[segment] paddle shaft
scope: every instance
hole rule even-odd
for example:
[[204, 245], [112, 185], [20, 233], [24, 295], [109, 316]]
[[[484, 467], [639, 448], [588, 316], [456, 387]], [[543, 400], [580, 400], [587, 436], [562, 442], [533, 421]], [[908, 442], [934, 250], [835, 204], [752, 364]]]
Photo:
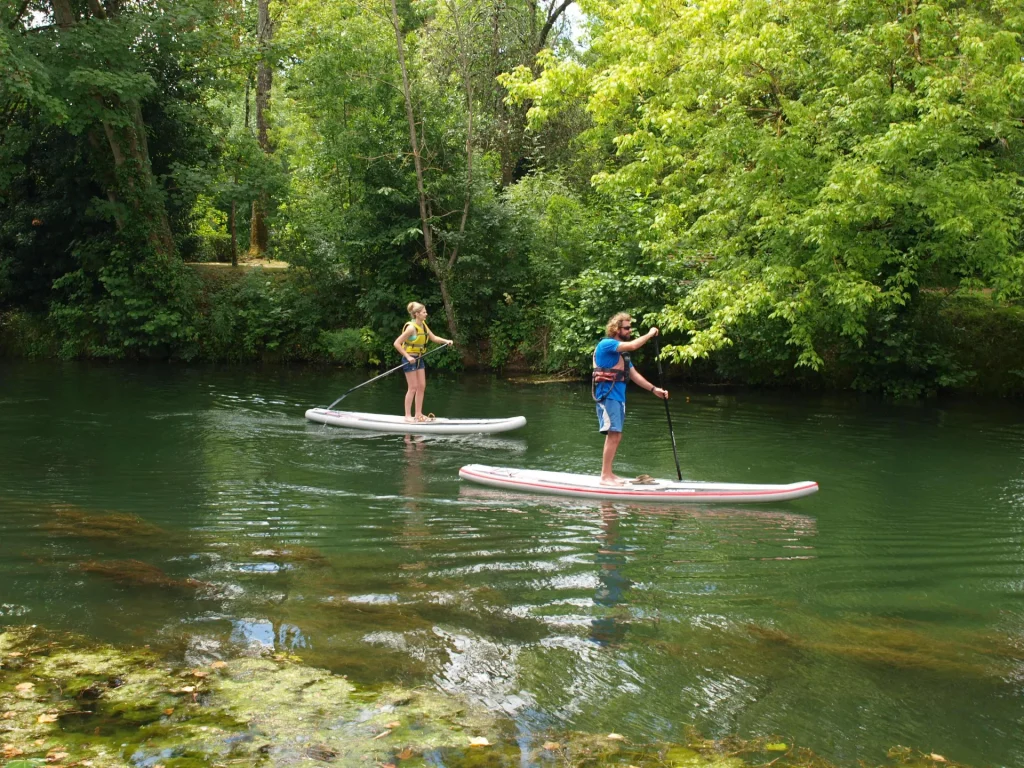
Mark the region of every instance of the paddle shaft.
[[[381, 379], [401, 369], [405, 363], [403, 362], [397, 366], [348, 390], [328, 406], [327, 405], [326, 410], [331, 410], [343, 399], [352, 392]], [[443, 349], [449, 346], [448, 344], [443, 344], [421, 355], [418, 359], [422, 359], [436, 351]]]
[[[674, 434], [668, 400], [666, 397], [663, 401], [665, 406], [668, 427], [671, 439], [675, 464], [677, 471], [677, 478], [681, 483], [682, 479], [680, 465], [677, 450], [676, 439]], [[660, 353], [658, 337], [654, 336], [654, 345], [659, 377], [659, 385], [661, 389], [665, 390], [663, 369], [660, 357]]]

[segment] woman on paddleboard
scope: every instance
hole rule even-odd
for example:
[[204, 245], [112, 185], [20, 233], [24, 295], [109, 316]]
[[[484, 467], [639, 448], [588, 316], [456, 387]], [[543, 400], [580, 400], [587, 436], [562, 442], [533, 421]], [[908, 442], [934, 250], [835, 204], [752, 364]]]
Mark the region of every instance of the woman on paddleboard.
[[427, 420], [422, 411], [423, 399], [426, 385], [425, 372], [425, 362], [421, 359], [429, 340], [437, 344], [452, 345], [452, 341], [438, 336], [432, 332], [426, 324], [427, 310], [423, 304], [415, 301], [408, 304], [407, 309], [411, 319], [404, 326], [401, 335], [394, 341], [394, 346], [402, 356], [404, 361], [402, 368], [407, 380], [408, 388], [405, 398], [405, 421], [410, 422], [421, 422]]

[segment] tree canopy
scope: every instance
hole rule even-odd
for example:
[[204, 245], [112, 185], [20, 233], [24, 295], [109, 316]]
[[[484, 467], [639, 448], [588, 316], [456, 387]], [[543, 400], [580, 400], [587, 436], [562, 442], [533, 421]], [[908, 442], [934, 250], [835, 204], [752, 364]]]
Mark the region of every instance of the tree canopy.
[[606, 164], [592, 177], [595, 188], [621, 203], [632, 199], [645, 208], [641, 247], [671, 272], [688, 273], [693, 288], [658, 314], [668, 328], [686, 332], [686, 340], [667, 349], [676, 361], [706, 357], [757, 327], [776, 324], [784, 328], [785, 342], [797, 351], [796, 365], [821, 368], [827, 349], [839, 339], [864, 344], [873, 318], [902, 310], [921, 289], [985, 288], [1006, 299], [1019, 298], [1024, 284], [1021, 237], [1024, 208], [1024, 10], [1017, 2], [937, 2], [712, 0], [701, 2], [584, 2], [591, 19], [591, 47], [582, 59], [550, 60], [538, 80], [521, 69], [506, 80], [521, 98], [532, 100], [531, 119], [540, 123], [573, 99], [583, 99], [595, 124], [588, 141], [606, 149]]

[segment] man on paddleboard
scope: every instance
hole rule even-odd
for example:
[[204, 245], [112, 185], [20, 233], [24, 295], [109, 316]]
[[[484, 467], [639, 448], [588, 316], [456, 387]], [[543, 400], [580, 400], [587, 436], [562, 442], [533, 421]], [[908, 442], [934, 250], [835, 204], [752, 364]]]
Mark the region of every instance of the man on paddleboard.
[[631, 316], [627, 313], [617, 313], [606, 324], [606, 338], [599, 342], [593, 355], [592, 391], [596, 406], [600, 432], [605, 435], [601, 477], [601, 485], [624, 486], [624, 481], [613, 473], [612, 466], [621, 439], [625, 412], [626, 382], [630, 380], [662, 399], [669, 398], [669, 392], [650, 383], [636, 370], [629, 359], [629, 355], [642, 347], [659, 332], [657, 327], [653, 327], [645, 334], [633, 340]]

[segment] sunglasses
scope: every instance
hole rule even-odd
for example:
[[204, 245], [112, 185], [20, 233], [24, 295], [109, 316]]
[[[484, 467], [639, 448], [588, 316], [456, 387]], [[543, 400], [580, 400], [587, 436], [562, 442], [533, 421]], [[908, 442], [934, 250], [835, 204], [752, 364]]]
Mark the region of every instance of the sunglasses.
[[620, 326], [620, 331], [630, 331], [632, 330], [632, 326]]

